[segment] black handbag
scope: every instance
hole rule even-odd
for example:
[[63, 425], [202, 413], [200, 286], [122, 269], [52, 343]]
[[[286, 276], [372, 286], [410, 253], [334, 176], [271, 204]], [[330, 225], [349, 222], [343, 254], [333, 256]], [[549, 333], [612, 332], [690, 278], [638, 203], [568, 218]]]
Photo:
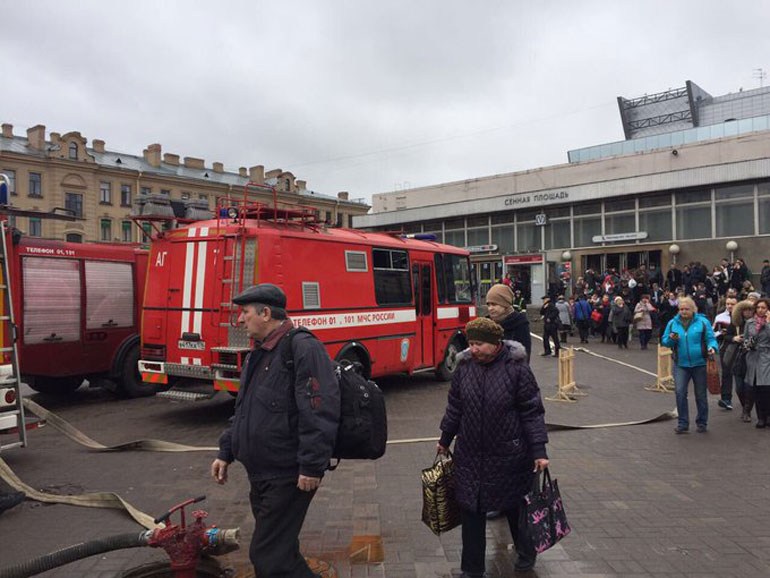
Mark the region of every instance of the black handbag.
[[728, 371], [732, 371], [735, 361], [739, 352], [740, 348], [739, 344], [735, 342], [731, 342], [726, 344], [723, 351], [722, 350], [721, 360], [723, 367]]
[[746, 375], [747, 371], [746, 356], [748, 352], [745, 347], [739, 347], [736, 355], [732, 365], [732, 371], [733, 375], [739, 378], [744, 379]]

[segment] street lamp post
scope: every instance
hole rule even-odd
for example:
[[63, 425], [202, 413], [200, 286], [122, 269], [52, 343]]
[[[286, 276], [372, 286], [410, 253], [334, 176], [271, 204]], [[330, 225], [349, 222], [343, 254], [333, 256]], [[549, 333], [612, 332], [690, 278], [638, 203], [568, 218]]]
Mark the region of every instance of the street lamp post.
[[672, 264], [676, 265], [677, 257], [677, 256], [680, 252], [680, 247], [676, 244], [672, 244], [669, 248], [669, 252], [672, 256]]
[[730, 253], [730, 262], [733, 263], [734, 261], [734, 254], [737, 249], [738, 249], [738, 244], [735, 240], [731, 240], [726, 243], [726, 248]]

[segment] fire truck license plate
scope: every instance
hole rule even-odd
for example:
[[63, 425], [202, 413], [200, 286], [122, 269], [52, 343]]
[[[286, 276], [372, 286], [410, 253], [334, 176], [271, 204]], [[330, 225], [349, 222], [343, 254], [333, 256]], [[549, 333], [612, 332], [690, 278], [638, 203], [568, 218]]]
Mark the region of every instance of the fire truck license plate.
[[201, 350], [205, 350], [205, 342], [201, 341], [193, 341], [179, 340], [178, 345], [178, 349]]

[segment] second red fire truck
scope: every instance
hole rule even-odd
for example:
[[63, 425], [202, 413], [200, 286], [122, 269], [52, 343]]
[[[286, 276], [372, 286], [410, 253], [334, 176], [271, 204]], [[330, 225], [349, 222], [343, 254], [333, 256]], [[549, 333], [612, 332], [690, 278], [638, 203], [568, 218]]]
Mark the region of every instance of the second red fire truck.
[[[232, 297], [251, 284], [274, 282], [287, 293], [288, 314], [295, 324], [309, 327], [325, 345], [333, 358], [360, 362], [371, 377], [429, 370], [448, 380], [454, 370], [455, 354], [465, 346], [462, 328], [475, 314], [468, 252], [427, 239], [406, 238], [398, 234], [376, 233], [329, 227], [317, 222], [313, 209], [300, 207], [282, 208], [252, 201], [246, 193], [239, 199], [222, 199], [214, 219], [158, 232], [151, 245], [142, 320], [140, 372], [144, 383], [155, 384], [159, 390], [188, 383], [211, 383], [215, 389], [237, 392], [240, 370], [251, 345], [243, 328], [237, 325], [238, 308], [231, 303]], [[153, 222], [153, 215], [136, 218]]]

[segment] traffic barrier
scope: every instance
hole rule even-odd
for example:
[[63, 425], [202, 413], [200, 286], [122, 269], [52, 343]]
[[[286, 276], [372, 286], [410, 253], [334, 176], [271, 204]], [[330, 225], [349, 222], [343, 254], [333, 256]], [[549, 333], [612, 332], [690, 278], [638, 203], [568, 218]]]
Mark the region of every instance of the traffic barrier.
[[667, 347], [658, 345], [657, 350], [657, 367], [656, 382], [654, 385], [644, 388], [649, 391], [664, 392], [669, 393], [673, 391], [674, 382], [673, 373], [673, 350]]
[[555, 401], [576, 402], [575, 396], [585, 396], [587, 393], [580, 391], [574, 379], [574, 367], [575, 351], [573, 347], [562, 348], [559, 350], [558, 369], [558, 379], [557, 392], [555, 396], [546, 398], [546, 400]]

